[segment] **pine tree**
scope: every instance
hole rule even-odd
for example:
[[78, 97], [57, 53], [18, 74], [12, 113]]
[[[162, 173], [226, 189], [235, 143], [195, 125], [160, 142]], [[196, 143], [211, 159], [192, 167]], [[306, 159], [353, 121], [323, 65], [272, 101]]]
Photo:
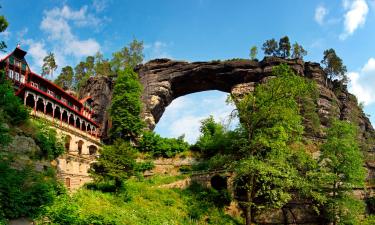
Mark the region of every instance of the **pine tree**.
[[140, 135], [142, 130], [144, 126], [144, 123], [140, 117], [142, 107], [141, 100], [142, 86], [139, 81], [137, 73], [134, 72], [132, 68], [128, 67], [124, 70], [119, 72], [114, 88], [112, 102], [110, 110], [110, 114], [112, 122], [112, 127], [110, 131], [112, 139], [121, 138], [127, 140], [134, 140]]
[[42, 76], [49, 75], [52, 77], [53, 77], [53, 73], [57, 68], [58, 67], [56, 63], [54, 54], [51, 51], [43, 60], [42, 72]]

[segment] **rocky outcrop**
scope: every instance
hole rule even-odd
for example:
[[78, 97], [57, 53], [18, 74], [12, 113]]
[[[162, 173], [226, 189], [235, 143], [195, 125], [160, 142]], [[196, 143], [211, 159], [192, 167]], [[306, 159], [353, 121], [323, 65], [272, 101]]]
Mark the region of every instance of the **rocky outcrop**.
[[[142, 94], [143, 110], [142, 116], [148, 125], [152, 130], [163, 114], [167, 106], [175, 99], [181, 96], [197, 92], [211, 90], [218, 90], [240, 96], [253, 90], [256, 85], [270, 79], [273, 67], [282, 63], [286, 63], [298, 74], [314, 80], [316, 82], [319, 93], [319, 97], [316, 103], [320, 119], [322, 126], [326, 126], [331, 115], [343, 119], [347, 119], [358, 123], [363, 137], [367, 139], [375, 136], [373, 128], [369, 120], [359, 107], [356, 98], [351, 94], [346, 91], [334, 92], [335, 83], [327, 81], [326, 76], [319, 63], [307, 62], [303, 62], [302, 60], [284, 59], [273, 57], [266, 57], [261, 61], [245, 60], [245, 59], [221, 61], [201, 62], [195, 62], [191, 63], [183, 61], [177, 61], [166, 59], [156, 59], [139, 66], [136, 69], [144, 89]], [[89, 78], [87, 83], [81, 90], [79, 94], [81, 97], [92, 96], [94, 103], [94, 110], [97, 112], [92, 116], [98, 123], [102, 125], [102, 136], [107, 138], [108, 124], [108, 108], [110, 104], [112, 96], [113, 83], [111, 79], [104, 77]]]
[[105, 140], [108, 136], [109, 122], [109, 116], [108, 109], [112, 100], [113, 82], [109, 77], [93, 77], [89, 78], [85, 86], [80, 89], [79, 95], [80, 99], [86, 97], [91, 96], [93, 100], [93, 108], [95, 112], [91, 117], [97, 122], [98, 122], [101, 127], [101, 137]]

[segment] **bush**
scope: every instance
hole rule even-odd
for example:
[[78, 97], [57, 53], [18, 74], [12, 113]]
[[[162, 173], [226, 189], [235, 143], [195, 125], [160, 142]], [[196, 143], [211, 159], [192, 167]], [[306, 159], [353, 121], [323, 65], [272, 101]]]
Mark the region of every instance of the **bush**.
[[65, 152], [64, 144], [63, 143], [62, 139], [58, 138], [57, 137], [57, 133], [55, 129], [53, 129], [46, 125], [42, 123], [37, 123], [36, 126], [37, 126], [37, 130], [34, 139], [37, 145], [40, 147], [41, 151], [41, 157], [51, 160], [56, 158]]
[[174, 156], [179, 153], [189, 150], [189, 144], [183, 140], [183, 136], [180, 137], [176, 139], [177, 138], [164, 138], [159, 135], [154, 133], [155, 132], [144, 132], [144, 133], [139, 143], [138, 149], [142, 152], [148, 152], [152, 154], [153, 156], [158, 157], [165, 157], [169, 158]]
[[16, 125], [20, 124], [24, 122], [28, 119], [29, 115], [29, 113], [27, 109], [21, 102], [20, 98], [16, 97], [14, 93], [13, 87], [9, 81], [5, 79], [5, 73], [2, 69], [2, 71], [0, 71], [0, 110], [2, 110], [2, 113], [5, 120], [10, 122], [12, 125]]
[[49, 171], [41, 173], [35, 171], [31, 168], [26, 168], [19, 170], [10, 167], [10, 162], [4, 161], [0, 161], [0, 172], [1, 176], [0, 183], [0, 216], [9, 219], [17, 218], [25, 216], [28, 217], [33, 217], [39, 214], [42, 211], [42, 207], [52, 203], [56, 195], [60, 194], [64, 191], [63, 187], [56, 181], [55, 177], [51, 175]]

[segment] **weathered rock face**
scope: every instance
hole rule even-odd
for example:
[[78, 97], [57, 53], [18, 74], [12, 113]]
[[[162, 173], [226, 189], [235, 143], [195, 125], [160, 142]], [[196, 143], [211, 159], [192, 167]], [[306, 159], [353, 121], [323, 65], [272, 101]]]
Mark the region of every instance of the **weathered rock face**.
[[[156, 59], [149, 62], [136, 68], [144, 89], [142, 96], [142, 100], [144, 107], [142, 116], [148, 125], [150, 129], [154, 128], [164, 112], [166, 107], [175, 99], [181, 96], [197, 92], [211, 90], [218, 90], [240, 96], [253, 90], [256, 85], [269, 79], [272, 72], [273, 67], [282, 63], [286, 63], [298, 74], [314, 80], [317, 85], [319, 93], [318, 101], [316, 102], [320, 119], [323, 126], [327, 125], [328, 119], [332, 115], [342, 119], [348, 119], [358, 123], [363, 134], [364, 138], [374, 137], [374, 130], [369, 120], [358, 106], [355, 96], [345, 91], [336, 96], [333, 90], [334, 83], [326, 82], [326, 75], [318, 63], [306, 62], [299, 60], [289, 60], [272, 57], [267, 57], [260, 62], [249, 60], [235, 60], [203, 62], [196, 62], [190, 63], [182, 61], [175, 61], [167, 59]], [[102, 136], [107, 138], [108, 124], [108, 114], [107, 110], [110, 104], [112, 97], [113, 82], [109, 78], [101, 77], [90, 78], [88, 82], [82, 89], [79, 94], [81, 97], [91, 95], [94, 101], [94, 110], [97, 112], [93, 116], [96, 121], [102, 125]]]
[[97, 122], [98, 122], [101, 127], [101, 137], [105, 140], [108, 136], [108, 132], [109, 126], [108, 121], [109, 117], [108, 110], [112, 99], [113, 83], [112, 79], [105, 77], [91, 77], [85, 86], [81, 88], [79, 95], [80, 98], [85, 98], [83, 97], [91, 96], [94, 101], [93, 108], [95, 112], [91, 117]]

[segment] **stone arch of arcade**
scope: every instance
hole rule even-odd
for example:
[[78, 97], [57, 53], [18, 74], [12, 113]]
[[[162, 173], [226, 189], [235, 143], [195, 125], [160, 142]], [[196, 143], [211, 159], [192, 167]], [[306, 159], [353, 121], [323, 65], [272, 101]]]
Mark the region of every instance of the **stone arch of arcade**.
[[70, 111], [65, 107], [51, 101], [44, 96], [35, 93], [30, 91], [26, 91], [24, 98], [24, 104], [32, 109], [32, 114], [39, 116], [48, 116], [53, 121], [62, 125], [62, 123], [66, 124], [83, 132], [85, 132], [93, 136], [97, 136], [97, 131], [96, 127], [77, 115]]
[[164, 112], [167, 106], [175, 99], [181, 96], [197, 92], [216, 90], [240, 96], [253, 90], [256, 84], [265, 81], [268, 77], [272, 75], [272, 67], [286, 62], [297, 74], [304, 74], [304, 63], [299, 60], [288, 60], [270, 57], [259, 62], [250, 60], [237, 60], [202, 62], [197, 62], [191, 63], [180, 61], [174, 61], [167, 59], [156, 59], [149, 62], [136, 68], [136, 72], [138, 72], [141, 82], [144, 88], [142, 95], [142, 101], [144, 106], [142, 116], [148, 125], [150, 129], [154, 129]]

